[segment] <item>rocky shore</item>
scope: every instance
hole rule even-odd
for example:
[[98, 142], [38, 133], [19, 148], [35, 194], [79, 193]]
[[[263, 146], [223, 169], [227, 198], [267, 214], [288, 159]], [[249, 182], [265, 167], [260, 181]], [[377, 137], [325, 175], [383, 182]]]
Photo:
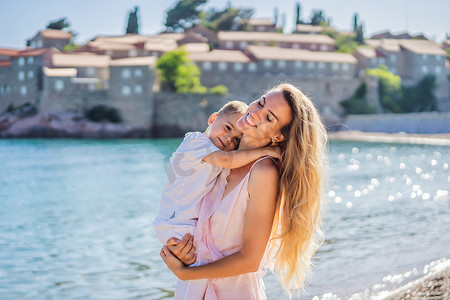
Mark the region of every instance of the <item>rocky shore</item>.
[[390, 295], [383, 298], [385, 300], [420, 299], [450, 299], [450, 266], [447, 266], [446, 268], [435, 273], [430, 274], [416, 281], [412, 282], [401, 288], [391, 293]]
[[81, 113], [73, 113], [69, 112], [60, 114], [39, 114], [31, 109], [29, 111], [13, 112], [8, 112], [0, 115], [0, 138], [139, 138], [150, 137], [151, 133], [145, 130], [121, 123], [100, 122], [94, 122], [90, 121]]

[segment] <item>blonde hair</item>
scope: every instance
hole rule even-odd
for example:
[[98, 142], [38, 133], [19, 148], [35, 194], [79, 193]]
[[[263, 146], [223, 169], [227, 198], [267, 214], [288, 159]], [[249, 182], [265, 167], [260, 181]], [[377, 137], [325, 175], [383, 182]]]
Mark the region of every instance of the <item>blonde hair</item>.
[[232, 114], [239, 113], [243, 115], [247, 109], [248, 107], [248, 105], [241, 101], [236, 100], [228, 102], [218, 111], [218, 115], [227, 114]]
[[292, 119], [290, 123], [282, 128], [281, 132], [286, 139], [280, 146], [282, 150], [282, 159], [279, 194], [270, 241], [268, 247], [267, 258], [268, 266], [279, 279], [286, 293], [292, 297], [292, 290], [300, 293], [310, 275], [311, 263], [312, 256], [323, 241], [323, 233], [320, 227], [322, 203], [327, 162], [327, 134], [319, 114], [312, 101], [297, 88], [290, 84], [281, 84], [273, 89], [281, 92], [291, 108], [292, 112]]

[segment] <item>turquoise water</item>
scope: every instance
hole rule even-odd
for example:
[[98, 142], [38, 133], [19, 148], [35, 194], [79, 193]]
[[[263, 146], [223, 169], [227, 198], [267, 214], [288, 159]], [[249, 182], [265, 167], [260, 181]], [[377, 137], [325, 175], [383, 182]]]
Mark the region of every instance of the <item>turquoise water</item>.
[[[175, 279], [159, 258], [160, 245], [152, 230], [151, 221], [159, 205], [159, 197], [164, 181], [164, 166], [181, 139], [160, 140], [116, 140], [100, 141], [78, 140], [0, 140], [0, 299], [161, 299], [173, 296]], [[326, 241], [318, 253], [307, 298], [328, 293], [342, 297], [379, 285], [384, 289], [392, 288], [421, 275], [423, 267], [432, 261], [443, 257], [450, 258], [450, 236], [446, 233], [450, 225], [449, 171], [450, 157], [449, 147], [367, 143], [330, 142], [331, 176], [328, 206], [325, 218]], [[286, 298], [275, 278], [269, 273], [265, 280], [269, 299]], [[403, 281], [392, 280], [392, 275], [410, 272]]]

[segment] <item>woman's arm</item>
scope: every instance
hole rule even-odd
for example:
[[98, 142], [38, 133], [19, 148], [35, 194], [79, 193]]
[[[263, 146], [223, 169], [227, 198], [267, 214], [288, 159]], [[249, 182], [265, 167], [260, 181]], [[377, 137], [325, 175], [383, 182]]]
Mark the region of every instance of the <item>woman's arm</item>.
[[210, 154], [203, 158], [204, 162], [220, 167], [229, 169], [233, 169], [241, 167], [246, 165], [262, 157], [266, 156], [270, 156], [281, 160], [281, 152], [279, 146], [268, 146], [266, 147], [251, 149], [242, 150], [226, 151], [216, 151]]
[[212, 263], [195, 267], [185, 267], [165, 246], [161, 251], [161, 256], [166, 264], [179, 279], [184, 280], [190, 280], [216, 278], [234, 276], [257, 271], [265, 251], [269, 237], [271, 232], [277, 197], [279, 175], [277, 169], [271, 160], [263, 160], [253, 168], [249, 181], [248, 190], [250, 197], [245, 217], [242, 249], [237, 252]]

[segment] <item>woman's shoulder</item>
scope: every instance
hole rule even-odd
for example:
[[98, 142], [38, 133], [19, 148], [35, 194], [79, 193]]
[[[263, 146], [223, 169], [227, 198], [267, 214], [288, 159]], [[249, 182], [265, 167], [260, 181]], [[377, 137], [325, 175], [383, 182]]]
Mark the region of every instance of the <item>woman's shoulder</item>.
[[270, 157], [266, 157], [257, 161], [252, 167], [250, 174], [250, 183], [257, 181], [259, 184], [274, 182], [278, 183], [279, 175], [279, 169], [274, 159]]

